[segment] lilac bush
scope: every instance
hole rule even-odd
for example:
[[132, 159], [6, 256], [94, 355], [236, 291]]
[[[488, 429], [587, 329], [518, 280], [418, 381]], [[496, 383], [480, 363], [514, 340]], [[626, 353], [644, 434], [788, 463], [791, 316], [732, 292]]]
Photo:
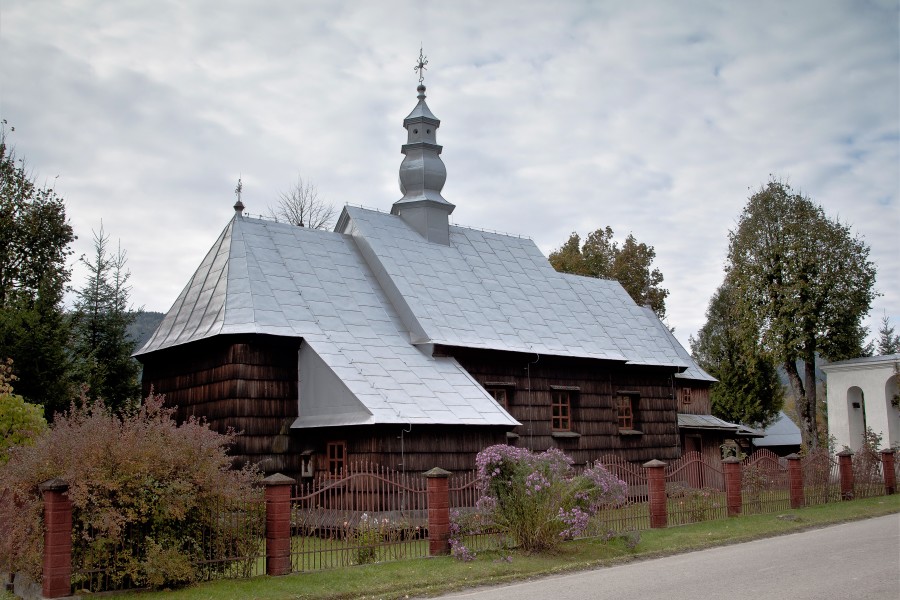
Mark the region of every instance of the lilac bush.
[[489, 512], [491, 521], [527, 552], [551, 549], [563, 540], [577, 537], [584, 532], [591, 517], [605, 506], [625, 503], [627, 485], [598, 464], [589, 465], [580, 476], [574, 473], [571, 459], [558, 449], [551, 449], [538, 454], [525, 449], [503, 445], [495, 445], [485, 449], [476, 457], [476, 465], [482, 484], [480, 508]]

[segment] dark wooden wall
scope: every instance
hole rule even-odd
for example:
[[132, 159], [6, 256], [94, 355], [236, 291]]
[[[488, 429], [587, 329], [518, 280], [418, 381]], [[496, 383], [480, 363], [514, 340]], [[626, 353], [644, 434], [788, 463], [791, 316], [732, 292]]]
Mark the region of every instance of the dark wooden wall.
[[300, 459], [295, 440], [290, 434], [290, 425], [297, 416], [298, 398], [298, 354], [299, 340], [259, 335], [235, 336], [221, 336], [167, 349], [138, 357], [144, 366], [142, 380], [143, 392], [146, 396], [152, 387], [155, 392], [165, 395], [167, 405], [177, 407], [177, 419], [184, 420], [191, 416], [204, 417], [214, 431], [224, 432], [231, 428], [240, 433], [231, 452], [238, 466], [252, 461], [267, 473], [282, 472], [300, 472]]
[[351, 463], [369, 463], [386, 467], [397, 471], [422, 472], [438, 467], [453, 472], [471, 471], [475, 466], [475, 457], [480, 450], [492, 445], [506, 443], [506, 427], [478, 426], [414, 425], [385, 425], [321, 428], [313, 430], [295, 430], [294, 435], [298, 437], [300, 446], [316, 455], [316, 472], [327, 470], [325, 462], [325, 450], [327, 442], [346, 442], [347, 460]]
[[[522, 425], [512, 431], [520, 437], [512, 443], [538, 452], [555, 447], [569, 454], [577, 464], [583, 464], [608, 453], [614, 453], [630, 461], [641, 462], [653, 459], [672, 459], [680, 456], [673, 369], [628, 365], [606, 361], [533, 355], [439, 346], [436, 353], [455, 357], [469, 373], [484, 385], [493, 382], [509, 382], [515, 384], [508, 410]], [[576, 386], [580, 388], [573, 405], [571, 430], [580, 436], [570, 438], [554, 437], [551, 430], [551, 386]], [[619, 433], [614, 402], [617, 394], [622, 391], [639, 393], [639, 435], [623, 435]]]
[[[708, 382], [684, 380], [676, 377], [676, 385], [678, 401], [678, 412], [685, 414], [711, 414], [711, 406], [709, 386]], [[684, 401], [684, 388], [691, 388], [691, 402], [686, 404]]]

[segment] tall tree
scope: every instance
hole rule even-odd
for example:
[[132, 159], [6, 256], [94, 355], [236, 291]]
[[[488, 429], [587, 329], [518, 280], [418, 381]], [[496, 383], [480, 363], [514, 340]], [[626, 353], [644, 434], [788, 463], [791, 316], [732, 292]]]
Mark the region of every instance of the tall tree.
[[66, 217], [64, 202], [52, 188], [37, 185], [7, 141], [6, 121], [0, 122], [0, 360], [11, 357], [18, 379], [17, 390], [28, 402], [43, 405], [47, 417], [68, 406], [72, 397], [70, 361], [67, 354], [68, 329], [63, 310], [63, 293], [71, 276], [65, 262], [72, 253], [70, 246], [75, 237]]
[[281, 194], [277, 205], [274, 209], [270, 208], [270, 215], [277, 220], [285, 221], [294, 225], [316, 229], [329, 229], [334, 219], [335, 210], [333, 206], [319, 197], [317, 187], [313, 184], [298, 175], [297, 181], [288, 191]]
[[761, 427], [768, 425], [777, 415], [783, 406], [784, 394], [774, 363], [759, 343], [756, 325], [743, 319], [737, 308], [736, 290], [726, 279], [711, 299], [706, 313], [707, 321], [699, 331], [696, 338], [690, 337], [691, 352], [698, 364], [718, 380], [711, 388], [712, 414], [726, 420]]
[[613, 239], [613, 230], [608, 226], [589, 233], [582, 246], [579, 234], [573, 232], [568, 240], [558, 249], [550, 254], [549, 261], [557, 271], [591, 277], [613, 279], [619, 281], [635, 302], [641, 305], [649, 305], [661, 320], [665, 318], [665, 300], [669, 291], [659, 286], [663, 280], [663, 276], [659, 269], [651, 266], [656, 256], [654, 248], [638, 241], [630, 233], [621, 247]]
[[895, 329], [890, 324], [890, 319], [885, 315], [882, 319], [882, 323], [879, 332], [879, 337], [877, 341], [877, 350], [879, 355], [888, 355], [900, 353], [900, 335], [894, 333]]
[[852, 235], [849, 226], [827, 217], [822, 208], [781, 181], [772, 180], [751, 196], [729, 238], [730, 243], [726, 267], [727, 276], [735, 287], [735, 303], [743, 320], [757, 324], [759, 342], [785, 369], [796, 399], [804, 443], [809, 447], [818, 447], [815, 362], [817, 355], [829, 360], [852, 358], [861, 355], [866, 331], [861, 322], [869, 310], [874, 297], [875, 265], [868, 259], [869, 248], [861, 239]]
[[139, 399], [140, 389], [138, 380], [139, 364], [131, 357], [135, 344], [128, 333], [128, 328], [136, 317], [136, 313], [129, 310], [130, 287], [128, 283], [131, 274], [126, 268], [126, 254], [119, 245], [115, 252], [109, 251], [109, 238], [101, 225], [99, 232], [94, 232], [94, 251], [91, 257], [82, 256], [80, 260], [88, 268], [88, 275], [82, 288], [78, 291], [73, 320], [73, 350], [79, 366], [80, 380], [87, 385], [89, 399], [102, 398], [107, 406], [119, 410], [132, 408]]

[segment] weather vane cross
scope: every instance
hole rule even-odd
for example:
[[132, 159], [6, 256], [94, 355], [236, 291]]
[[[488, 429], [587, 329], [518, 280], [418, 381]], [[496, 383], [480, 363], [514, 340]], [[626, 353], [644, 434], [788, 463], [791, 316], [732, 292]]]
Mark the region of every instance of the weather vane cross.
[[417, 65], [414, 67], [414, 71], [418, 73], [419, 77], [419, 84], [422, 85], [424, 81], [424, 71], [426, 70], [428, 62], [427, 58], [423, 54], [423, 49], [420, 45], [420, 52]]

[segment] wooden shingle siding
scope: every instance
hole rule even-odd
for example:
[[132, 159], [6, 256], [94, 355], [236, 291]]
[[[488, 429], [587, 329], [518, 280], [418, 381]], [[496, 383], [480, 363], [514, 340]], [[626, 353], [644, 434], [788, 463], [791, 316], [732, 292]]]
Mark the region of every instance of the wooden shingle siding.
[[[519, 435], [516, 445], [540, 451], [553, 447], [563, 450], [581, 465], [605, 453], [613, 452], [630, 461], [665, 460], [680, 457], [673, 369], [647, 367], [595, 360], [530, 355], [519, 353], [475, 350], [463, 348], [442, 347], [437, 350], [442, 354], [455, 357], [465, 369], [481, 382], [508, 381], [515, 383], [515, 392], [508, 408], [510, 414], [523, 424], [512, 431]], [[552, 436], [552, 392], [565, 387], [579, 389], [573, 395], [570, 431], [577, 433], [580, 437], [563, 438]], [[619, 435], [614, 401], [618, 391], [638, 393], [638, 425], [641, 435]]]
[[177, 408], [176, 417], [180, 422], [192, 416], [205, 418], [213, 430], [224, 432], [230, 428], [240, 433], [230, 451], [238, 465], [250, 462], [257, 464], [267, 472], [300, 472], [299, 452], [290, 433], [290, 425], [297, 416], [298, 396], [297, 352], [299, 340], [258, 335], [218, 336], [218, 337], [169, 348], [164, 351], [141, 356], [144, 367], [142, 379], [143, 393], [148, 394], [151, 389], [166, 396], [166, 405]]

